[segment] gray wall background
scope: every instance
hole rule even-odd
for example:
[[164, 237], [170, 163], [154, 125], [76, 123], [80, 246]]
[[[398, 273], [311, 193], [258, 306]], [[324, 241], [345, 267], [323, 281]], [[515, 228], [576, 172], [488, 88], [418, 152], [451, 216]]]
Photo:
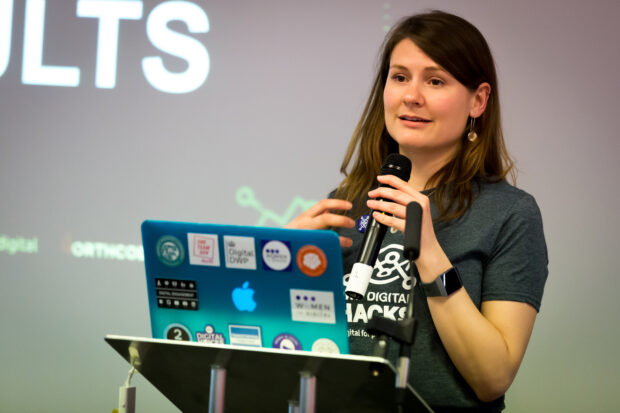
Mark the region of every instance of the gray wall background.
[[[73, 257], [69, 251], [72, 241], [140, 244], [139, 223], [146, 218], [255, 225], [262, 216], [257, 210], [239, 205], [234, 197], [239, 187], [250, 186], [261, 205], [281, 216], [296, 196], [306, 200], [320, 199], [340, 181], [339, 164], [368, 92], [378, 50], [387, 27], [403, 16], [431, 8], [454, 12], [473, 22], [488, 39], [498, 65], [506, 140], [519, 168], [518, 186], [535, 195], [542, 211], [550, 259], [550, 274], [543, 303], [523, 365], [506, 398], [508, 412], [585, 411], [615, 411], [620, 384], [618, 276], [615, 261], [620, 226], [618, 220], [619, 141], [617, 136], [620, 59], [620, 3], [613, 1], [536, 0], [514, 1], [286, 1], [282, 0], [222, 2], [195, 0], [209, 17], [210, 33], [195, 35], [209, 51], [212, 68], [204, 85], [193, 93], [177, 95], [160, 93], [145, 82], [140, 63], [143, 57], [158, 54], [145, 36], [145, 19], [157, 2], [145, 0], [143, 20], [120, 22], [117, 87], [109, 90], [94, 88], [97, 20], [76, 18], [76, 1], [47, 1], [44, 64], [80, 66], [82, 83], [76, 88], [25, 85], [21, 83], [24, 1], [14, 1], [11, 59], [0, 81], [0, 236], [38, 238], [38, 254], [0, 252], [0, 410], [17, 412], [109, 411], [116, 407], [118, 386], [125, 380], [128, 366], [102, 339], [107, 333], [150, 337], [143, 263]], [[178, 410], [138, 375], [138, 412], [173, 412]], [[164, 55], [169, 70], [184, 71], [184, 61]], [[173, 29], [187, 33], [185, 25], [172, 24]]]

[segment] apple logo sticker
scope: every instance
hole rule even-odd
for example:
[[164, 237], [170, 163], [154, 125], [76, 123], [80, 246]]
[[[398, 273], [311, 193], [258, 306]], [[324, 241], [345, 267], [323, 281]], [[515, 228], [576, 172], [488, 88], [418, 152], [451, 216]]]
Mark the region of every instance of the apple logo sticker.
[[232, 295], [232, 299], [235, 306], [238, 310], [251, 312], [255, 310], [257, 303], [253, 300], [254, 290], [249, 287], [249, 280], [243, 283], [242, 287], [238, 287], [233, 290]]

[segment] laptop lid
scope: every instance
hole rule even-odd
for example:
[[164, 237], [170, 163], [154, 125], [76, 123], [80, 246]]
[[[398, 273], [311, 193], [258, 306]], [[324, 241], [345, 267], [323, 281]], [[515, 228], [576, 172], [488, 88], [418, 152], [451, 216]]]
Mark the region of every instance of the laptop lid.
[[333, 231], [307, 230], [160, 221], [147, 220], [141, 224], [152, 335], [157, 338], [295, 350], [348, 354], [349, 350], [341, 252], [338, 236]]

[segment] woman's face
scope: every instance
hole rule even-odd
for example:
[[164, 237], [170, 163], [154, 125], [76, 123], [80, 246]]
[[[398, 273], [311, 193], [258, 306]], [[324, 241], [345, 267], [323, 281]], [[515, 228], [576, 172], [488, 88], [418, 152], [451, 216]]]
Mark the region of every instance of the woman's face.
[[409, 39], [404, 39], [397, 44], [391, 54], [389, 71], [383, 94], [385, 122], [388, 132], [399, 145], [401, 153], [408, 155], [414, 159], [421, 155], [439, 162], [447, 162], [458, 146], [467, 124], [468, 116], [475, 115], [477, 93], [469, 90], [424, 53]]

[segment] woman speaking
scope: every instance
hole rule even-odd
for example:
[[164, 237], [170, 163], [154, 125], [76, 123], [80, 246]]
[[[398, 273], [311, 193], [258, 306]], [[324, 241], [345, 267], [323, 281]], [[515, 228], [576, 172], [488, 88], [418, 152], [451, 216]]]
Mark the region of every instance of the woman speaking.
[[[524, 355], [540, 305], [547, 274], [547, 254], [540, 212], [533, 197], [507, 182], [506, 177], [514, 177], [513, 166], [503, 141], [497, 80], [493, 58], [484, 37], [474, 26], [461, 18], [438, 10], [405, 18], [386, 37], [371, 92], [343, 160], [341, 171], [346, 177], [332, 194], [289, 223], [286, 227], [309, 229], [333, 228], [339, 233], [343, 250], [345, 282], [354, 263], [368, 214], [390, 228], [385, 237], [364, 300], [348, 301], [351, 353], [370, 354], [374, 338], [359, 333], [374, 314], [402, 319], [410, 289], [414, 288], [415, 313], [418, 327], [411, 355], [410, 383], [435, 411], [501, 411], [504, 407], [504, 395], [514, 379]], [[409, 264], [403, 256], [403, 237], [407, 205], [413, 200], [422, 206], [420, 254], [415, 263], [416, 282], [409, 277]], [[392, 175], [378, 176], [383, 161], [389, 153], [399, 153], [411, 160], [412, 172], [407, 180]], [[440, 280], [450, 284], [450, 288], [437, 288]]]

